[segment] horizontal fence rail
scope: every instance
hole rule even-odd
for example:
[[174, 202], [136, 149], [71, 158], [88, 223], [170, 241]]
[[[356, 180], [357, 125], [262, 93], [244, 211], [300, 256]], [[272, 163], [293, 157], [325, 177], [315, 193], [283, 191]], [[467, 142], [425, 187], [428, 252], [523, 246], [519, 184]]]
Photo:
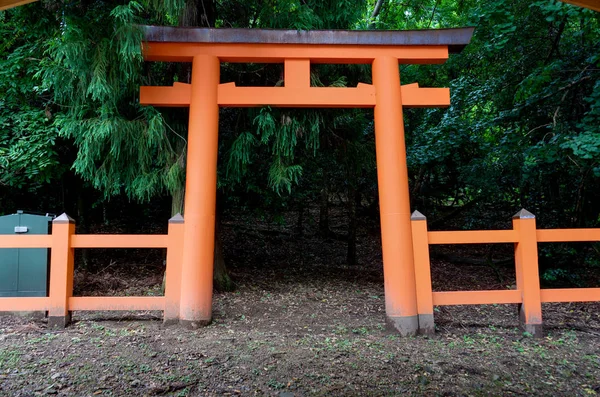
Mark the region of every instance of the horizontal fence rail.
[[[513, 217], [513, 230], [447, 231], [428, 231], [426, 217], [415, 210], [412, 216], [412, 230], [418, 315], [420, 331], [426, 333], [434, 333], [433, 306], [496, 304], [521, 304], [520, 321], [524, 329], [539, 337], [542, 332], [542, 322], [541, 303], [556, 302], [592, 302], [600, 301], [600, 288], [543, 289], [540, 287], [537, 243], [562, 242], [585, 242], [600, 241], [600, 229], [537, 229], [534, 215], [523, 209]], [[488, 244], [491, 243], [515, 243], [516, 288], [508, 290], [474, 291], [432, 291], [429, 249], [430, 245], [449, 244]]]
[[0, 235], [0, 248], [50, 248], [52, 245], [52, 235]]
[[600, 301], [600, 288], [577, 288], [573, 289], [541, 289], [541, 300], [543, 303], [560, 302], [583, 302]]
[[[65, 214], [52, 221], [52, 235], [0, 235], [0, 249], [9, 248], [50, 248], [49, 292], [47, 297], [0, 297], [0, 311], [18, 312], [23, 311], [48, 311], [48, 324], [52, 327], [62, 327], [70, 323], [70, 311], [125, 311], [134, 310], [145, 311], [156, 310], [163, 311], [165, 321], [176, 319], [179, 314], [179, 290], [184, 220], [182, 216], [178, 214], [170, 220], [168, 234], [141, 235], [75, 234], [75, 222]], [[167, 249], [165, 296], [73, 296], [74, 250], [82, 248], [160, 248]]]
[[69, 298], [69, 309], [75, 311], [91, 311], [96, 310], [111, 311], [144, 310], [142, 311], [153, 310], [164, 310], [165, 301], [164, 297], [160, 296], [154, 297], [150, 296], [136, 297], [131, 297], [73, 297]]
[[428, 240], [430, 245], [437, 244], [472, 244], [495, 243], [514, 243], [518, 241], [518, 237], [513, 230], [485, 230], [481, 231], [444, 231], [428, 232]]
[[94, 234], [88, 235], [73, 235], [71, 239], [71, 244], [72, 248], [168, 248], [168, 235], [116, 235]]
[[521, 303], [521, 295], [519, 290], [492, 290], [490, 291], [459, 291], [437, 292], [433, 292], [433, 305], [440, 306], [456, 305], [475, 304], [480, 304]]
[[600, 229], [541, 229], [537, 231], [537, 242], [589, 242], [600, 241]]
[[50, 305], [48, 297], [0, 297], [0, 311], [12, 311], [16, 312], [23, 311], [47, 311]]

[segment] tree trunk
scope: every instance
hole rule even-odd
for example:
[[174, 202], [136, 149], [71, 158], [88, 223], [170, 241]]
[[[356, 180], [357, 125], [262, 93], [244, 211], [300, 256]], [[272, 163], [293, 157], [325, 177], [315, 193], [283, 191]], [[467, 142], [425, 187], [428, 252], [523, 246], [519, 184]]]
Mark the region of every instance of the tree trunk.
[[357, 226], [357, 206], [360, 196], [358, 189], [354, 183], [350, 183], [348, 190], [348, 214], [349, 218], [348, 229], [347, 261], [347, 266], [356, 266], [357, 264], [356, 246]]
[[214, 276], [213, 274], [214, 287], [219, 291], [223, 292], [228, 291], [232, 291], [235, 289], [235, 285], [231, 279], [228, 273], [223, 255], [222, 244], [221, 221], [221, 216], [217, 215], [215, 225], [215, 241], [214, 264]]
[[172, 204], [171, 215], [172, 217], [178, 214], [183, 214], [184, 210], [185, 187], [182, 186], [172, 192]]
[[372, 20], [371, 21], [368, 28], [370, 29], [374, 29], [375, 27], [374, 19], [378, 16], [380, 12], [384, 1], [382, 0], [377, 0], [373, 11], [370, 18]]
[[185, 6], [179, 19], [179, 25], [183, 27], [214, 27], [216, 19], [216, 5], [214, 0], [187, 0]]
[[[187, 0], [183, 11], [179, 18], [179, 26], [186, 27], [213, 27], [216, 19], [216, 9], [214, 0]], [[224, 258], [222, 252], [222, 239], [220, 223], [221, 223], [220, 208], [219, 202], [222, 202], [217, 194], [217, 213], [215, 223], [215, 234], [214, 269], [213, 276], [215, 288], [220, 291], [230, 291], [234, 289], [234, 284], [228, 274]], [[184, 207], [185, 187], [172, 192], [172, 217], [178, 212], [184, 214]], [[179, 81], [185, 81], [189, 82], [190, 68], [186, 67], [180, 71]]]
[[329, 226], [329, 183], [327, 171], [323, 168], [323, 185], [320, 194], [320, 199], [319, 222], [319, 232], [322, 237], [328, 237], [330, 233]]
[[296, 226], [296, 233], [299, 237], [303, 235], [304, 215], [305, 210], [305, 206], [303, 202], [300, 202], [298, 206], [298, 216]]
[[[84, 188], [83, 183], [78, 183], [77, 196], [77, 222], [78, 234], [85, 234], [89, 233], [88, 224], [87, 214], [87, 210], [85, 205], [84, 192]], [[81, 258], [82, 264], [84, 269], [89, 270], [89, 249], [85, 248], [81, 250]]]

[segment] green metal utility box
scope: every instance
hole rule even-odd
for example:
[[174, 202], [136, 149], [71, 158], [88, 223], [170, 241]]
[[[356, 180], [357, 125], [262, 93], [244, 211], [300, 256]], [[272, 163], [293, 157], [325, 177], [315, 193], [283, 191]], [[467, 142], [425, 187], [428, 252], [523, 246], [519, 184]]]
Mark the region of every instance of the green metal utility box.
[[[41, 248], [14, 249], [0, 249], [0, 297], [42, 297], [47, 296], [48, 286], [49, 254], [49, 250]], [[7, 234], [49, 234], [52, 216], [26, 214], [18, 210], [16, 214], [0, 217], [0, 239]]]

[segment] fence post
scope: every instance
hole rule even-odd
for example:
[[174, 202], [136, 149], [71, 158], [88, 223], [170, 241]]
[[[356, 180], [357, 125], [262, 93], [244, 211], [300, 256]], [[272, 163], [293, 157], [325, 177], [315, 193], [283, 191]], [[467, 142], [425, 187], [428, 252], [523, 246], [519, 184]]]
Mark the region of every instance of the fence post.
[[435, 331], [435, 327], [433, 309], [432, 288], [430, 266], [430, 259], [426, 217], [418, 211], [414, 211], [411, 216], [412, 232], [416, 286], [417, 304], [419, 323], [419, 331], [421, 334], [432, 335]]
[[73, 292], [74, 255], [74, 251], [71, 247], [71, 237], [75, 231], [75, 221], [64, 213], [52, 221], [52, 239], [50, 269], [49, 302], [48, 323], [48, 328], [63, 328], [68, 325], [71, 319], [71, 314], [68, 307], [68, 301]]
[[518, 237], [518, 241], [515, 245], [515, 258], [517, 289], [521, 291], [522, 301], [519, 311], [520, 322], [522, 329], [536, 337], [542, 337], [542, 319], [538, 262], [537, 235], [535, 216], [527, 210], [523, 209], [513, 216], [513, 228], [517, 233]]
[[184, 219], [179, 213], [169, 219], [168, 234], [168, 241], [165, 276], [165, 305], [163, 317], [166, 325], [177, 323], [179, 319], [181, 288], [181, 270], [183, 251]]

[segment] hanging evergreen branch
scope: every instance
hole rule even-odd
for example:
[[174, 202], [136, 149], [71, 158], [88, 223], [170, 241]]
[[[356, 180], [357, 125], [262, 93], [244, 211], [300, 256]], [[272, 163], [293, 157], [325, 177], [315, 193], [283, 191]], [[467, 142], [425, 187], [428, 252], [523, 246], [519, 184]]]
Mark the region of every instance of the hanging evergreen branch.
[[65, 11], [60, 33], [50, 41], [46, 53], [49, 58], [41, 75], [48, 89], [53, 90], [55, 99], [66, 111], [55, 120], [55, 125], [59, 128], [61, 136], [74, 140], [78, 150], [77, 157], [73, 165], [74, 170], [107, 196], [116, 195], [124, 192], [130, 197], [140, 200], [148, 200], [165, 190], [172, 191], [183, 184], [182, 165], [171, 141], [180, 138], [167, 134], [164, 117], [151, 107], [142, 107], [135, 101], [141, 80], [143, 59], [141, 51], [142, 31], [138, 26], [141, 21], [140, 14], [144, 12], [142, 5], [135, 1], [109, 9], [95, 7], [94, 12], [106, 14], [93, 20], [81, 18]]

